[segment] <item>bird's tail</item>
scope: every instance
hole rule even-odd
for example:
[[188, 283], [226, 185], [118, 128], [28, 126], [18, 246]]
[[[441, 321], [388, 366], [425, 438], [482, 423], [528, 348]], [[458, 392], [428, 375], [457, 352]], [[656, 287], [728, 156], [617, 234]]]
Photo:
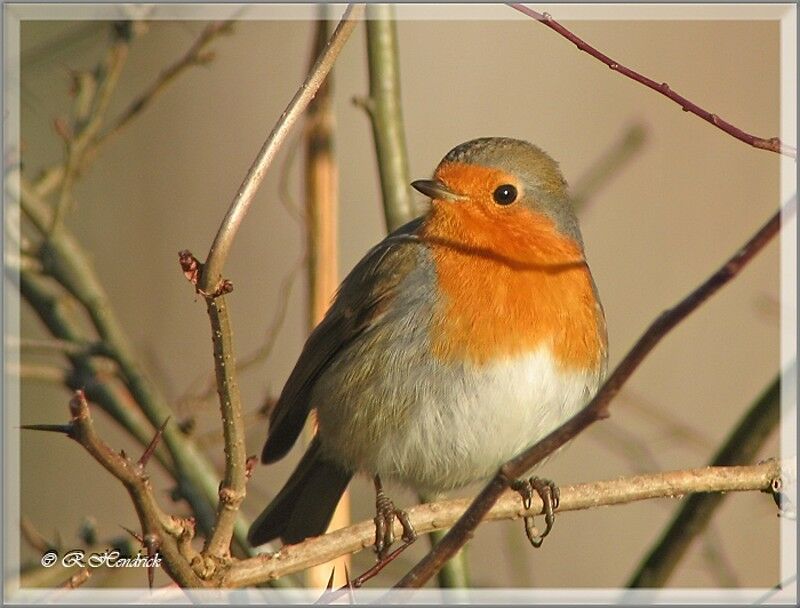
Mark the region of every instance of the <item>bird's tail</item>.
[[257, 546], [279, 537], [286, 544], [295, 544], [309, 537], [320, 535], [326, 530], [340, 498], [352, 477], [351, 473], [330, 462], [321, 459], [319, 439], [315, 436], [294, 472], [279, 493], [253, 523], [248, 533], [248, 540], [252, 546]]

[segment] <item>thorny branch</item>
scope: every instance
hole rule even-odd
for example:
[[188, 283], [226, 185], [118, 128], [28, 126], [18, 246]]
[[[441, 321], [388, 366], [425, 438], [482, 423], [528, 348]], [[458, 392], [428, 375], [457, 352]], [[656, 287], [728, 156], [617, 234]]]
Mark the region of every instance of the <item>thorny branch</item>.
[[348, 6], [326, 47], [265, 141], [234, 198], [221, 224], [207, 257], [199, 287], [207, 293], [213, 292], [221, 278], [223, 268], [235, 236], [269, 167], [292, 128], [303, 113], [326, 77], [341, 50], [364, 12], [364, 6], [356, 4]]
[[86, 399], [83, 391], [76, 391], [69, 405], [71, 417], [68, 425], [26, 425], [23, 429], [60, 432], [79, 443], [92, 457], [124, 485], [130, 496], [140, 521], [143, 539], [150, 539], [150, 543], [163, 555], [165, 568], [174, 580], [184, 587], [202, 587], [204, 583], [193, 570], [191, 564], [198, 557], [189, 544], [195, 532], [193, 520], [181, 519], [165, 514], [156, 503], [148, 476], [144, 468], [123, 454], [116, 452], [97, 435]]
[[587, 53], [600, 61], [613, 70], [665, 96], [681, 106], [683, 111], [692, 113], [739, 140], [754, 147], [778, 153], [793, 158], [797, 158], [797, 151], [795, 147], [785, 144], [778, 137], [764, 138], [753, 135], [724, 120], [671, 89], [666, 82], [659, 83], [627, 67], [612, 59], [576, 35], [568, 29], [553, 19], [549, 13], [540, 13], [522, 4], [512, 3], [510, 7], [532, 18], [545, 25], [576, 45], [578, 49]]

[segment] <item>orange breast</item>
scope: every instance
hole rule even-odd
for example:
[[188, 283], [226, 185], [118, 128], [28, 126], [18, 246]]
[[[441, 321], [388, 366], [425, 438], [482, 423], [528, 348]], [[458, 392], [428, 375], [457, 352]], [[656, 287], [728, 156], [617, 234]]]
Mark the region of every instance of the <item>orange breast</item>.
[[468, 202], [444, 203], [437, 201], [421, 235], [431, 248], [444, 304], [442, 315], [432, 321], [433, 354], [443, 360], [469, 360], [478, 364], [526, 353], [542, 345], [547, 346], [564, 367], [573, 369], [599, 366], [605, 350], [604, 320], [596, 302], [589, 271], [578, 244], [557, 232], [551, 220], [524, 207], [488, 218], [485, 210]]

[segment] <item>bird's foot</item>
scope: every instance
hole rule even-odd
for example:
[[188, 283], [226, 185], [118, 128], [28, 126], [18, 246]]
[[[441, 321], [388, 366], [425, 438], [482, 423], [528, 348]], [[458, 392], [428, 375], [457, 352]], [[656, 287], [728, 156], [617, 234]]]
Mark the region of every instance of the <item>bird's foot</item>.
[[540, 534], [534, 523], [534, 516], [523, 516], [524, 526], [527, 538], [534, 547], [540, 547], [544, 539], [553, 528], [555, 517], [554, 511], [558, 508], [560, 492], [555, 483], [549, 480], [533, 476], [527, 480], [517, 480], [511, 484], [511, 488], [522, 496], [523, 505], [526, 510], [531, 507], [533, 491], [539, 495], [543, 503], [543, 512], [545, 516], [545, 530]]
[[403, 529], [402, 538], [408, 545], [416, 540], [417, 534], [406, 512], [396, 508], [394, 504], [383, 491], [379, 478], [376, 476], [375, 480], [376, 494], [376, 516], [374, 520], [376, 528], [375, 543], [374, 548], [379, 560], [383, 560], [386, 556], [390, 547], [395, 541], [393, 526], [395, 517], [399, 520]]

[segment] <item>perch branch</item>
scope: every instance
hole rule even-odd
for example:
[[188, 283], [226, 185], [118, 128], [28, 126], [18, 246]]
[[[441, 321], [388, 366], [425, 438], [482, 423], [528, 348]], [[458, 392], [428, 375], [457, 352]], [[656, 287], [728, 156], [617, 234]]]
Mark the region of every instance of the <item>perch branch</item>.
[[398, 583], [396, 587], [421, 587], [465, 544], [488, 511], [503, 491], [516, 479], [594, 422], [609, 417], [609, 403], [638, 366], [664, 336], [717, 291], [740, 273], [750, 260], [770, 242], [780, 229], [782, 214], [796, 213], [796, 197], [793, 197], [776, 213], [722, 266], [697, 288], [675, 306], [661, 314], [638, 340], [586, 407], [551, 433], [516, 457], [504, 464], [442, 541], [427, 555]]
[[[626, 504], [635, 501], [658, 498], [670, 498], [696, 492], [770, 491], [773, 481], [781, 476], [781, 464], [773, 460], [751, 466], [727, 467], [711, 467], [658, 473], [562, 487], [559, 512], [588, 509], [608, 505]], [[289, 574], [329, 560], [339, 555], [355, 552], [371, 547], [374, 542], [374, 522], [367, 520], [345, 529], [307, 540], [299, 544], [284, 546], [275, 554], [265, 553], [233, 564], [221, 582], [227, 587], [251, 586]], [[470, 504], [470, 499], [457, 499], [419, 505], [406, 510], [418, 534], [452, 526]], [[517, 493], [506, 489], [486, 515], [487, 520], [515, 519], [540, 513], [543, 507], [540, 498], [535, 493], [529, 511], [524, 509]], [[398, 537], [402, 532], [400, 524], [395, 521], [395, 532]]]
[[[705, 530], [714, 512], [723, 502], [725, 494], [697, 494], [689, 497], [628, 583], [628, 588], [662, 587], [680, 561], [693, 540]], [[725, 466], [751, 462], [779, 422], [780, 416], [780, 376], [776, 378], [749, 409], [712, 460], [711, 466]]]
[[275, 156], [292, 128], [302, 115], [332, 67], [334, 62], [364, 12], [364, 5], [349, 5], [327, 45], [303, 83], [299, 88], [264, 143], [233, 200], [216, 235], [204, 265], [199, 287], [206, 293], [214, 293], [221, 278], [222, 271], [236, 233], [253, 200], [254, 196]]
[[585, 52], [603, 63], [613, 70], [665, 96], [681, 106], [684, 111], [692, 113], [739, 140], [754, 147], [778, 153], [795, 159], [797, 155], [796, 148], [782, 142], [779, 137], [763, 138], [746, 132], [696, 104], [672, 90], [667, 83], [659, 83], [617, 62], [586, 42], [556, 21], [547, 13], [540, 13], [522, 4], [513, 3], [509, 6], [545, 25], [576, 45], [578, 49]]

